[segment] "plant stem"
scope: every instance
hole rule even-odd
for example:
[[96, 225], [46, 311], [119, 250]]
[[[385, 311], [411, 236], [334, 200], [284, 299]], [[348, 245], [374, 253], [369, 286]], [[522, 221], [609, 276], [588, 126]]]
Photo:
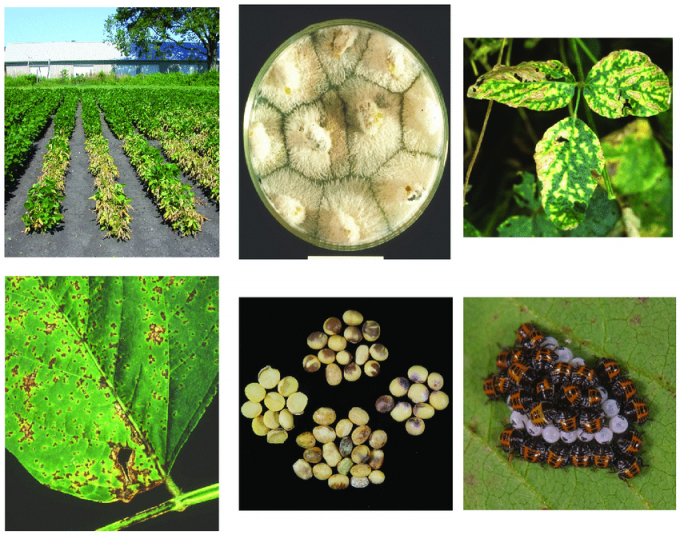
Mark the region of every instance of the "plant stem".
[[[559, 38], [559, 44], [560, 54], [561, 60], [564, 65], [568, 65], [568, 63], [564, 47], [564, 38]], [[569, 110], [569, 116], [575, 116], [574, 106], [573, 108], [572, 100], [569, 100], [568, 104]]]
[[98, 531], [117, 531], [131, 526], [138, 523], [154, 518], [171, 511], [182, 511], [190, 506], [219, 498], [219, 484], [215, 484], [207, 487], [179, 495], [163, 503], [132, 516], [110, 524], [96, 530]]
[[593, 64], [597, 63], [597, 60], [585, 44], [580, 38], [575, 38], [575, 40], [593, 63]]

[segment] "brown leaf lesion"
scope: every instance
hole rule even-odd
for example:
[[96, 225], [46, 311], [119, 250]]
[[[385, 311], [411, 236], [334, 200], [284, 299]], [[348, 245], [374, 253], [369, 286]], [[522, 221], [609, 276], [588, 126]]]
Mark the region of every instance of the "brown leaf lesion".
[[138, 469], [135, 465], [135, 461], [137, 452], [126, 445], [108, 442], [111, 452], [109, 457], [114, 463], [116, 471], [115, 477], [121, 483], [122, 487], [111, 489], [116, 498], [125, 503], [129, 503], [138, 493], [147, 491], [161, 484], [163, 481], [152, 481], [148, 485], [144, 485], [141, 481], [148, 481], [151, 471], [148, 469]]
[[164, 341], [162, 335], [167, 331], [163, 326], [155, 324], [150, 324], [150, 329], [147, 333], [146, 341], [155, 343], [159, 345]]
[[38, 371], [34, 371], [34, 372], [23, 377], [22, 386], [21, 384], [20, 389], [24, 390], [29, 397], [31, 394], [31, 389], [37, 388], [35, 381], [36, 376]]
[[19, 440], [19, 442], [25, 442], [29, 443], [33, 441], [34, 433], [32, 429], [33, 423], [24, 418], [18, 413], [14, 413], [15, 416], [19, 424], [19, 431], [23, 436]]

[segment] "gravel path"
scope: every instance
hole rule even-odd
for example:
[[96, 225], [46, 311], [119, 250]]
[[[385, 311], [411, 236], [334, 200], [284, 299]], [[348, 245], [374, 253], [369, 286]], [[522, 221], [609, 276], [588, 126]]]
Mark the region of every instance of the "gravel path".
[[84, 145], [85, 139], [79, 103], [75, 127], [70, 143], [71, 159], [65, 182], [65, 198], [62, 205], [63, 224], [48, 234], [24, 234], [23, 213], [28, 191], [40, 175], [47, 144], [54, 134], [51, 120], [45, 134], [34, 144], [35, 152], [21, 175], [17, 177], [17, 186], [8, 188], [5, 198], [5, 256], [12, 257], [28, 256], [69, 257], [102, 257], [107, 256], [130, 257], [219, 257], [219, 206], [208, 198], [201, 189], [187, 177], [181, 176], [181, 181], [192, 185], [197, 201], [197, 211], [209, 218], [195, 237], [183, 237], [164, 222], [158, 209], [144, 189], [143, 185], [122, 149], [122, 142], [113, 135], [102, 115], [103, 136], [108, 140], [110, 153], [120, 173], [119, 182], [126, 185], [125, 192], [132, 203], [131, 240], [119, 241], [107, 237], [96, 222], [95, 201], [88, 198], [94, 195], [94, 179], [88, 171], [89, 161]]

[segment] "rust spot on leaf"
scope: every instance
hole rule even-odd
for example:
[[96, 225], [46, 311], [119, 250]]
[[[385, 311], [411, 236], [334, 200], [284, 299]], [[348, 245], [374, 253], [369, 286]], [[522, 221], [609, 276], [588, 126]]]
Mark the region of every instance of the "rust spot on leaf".
[[189, 295], [187, 299], [187, 303], [190, 303], [195, 297], [197, 292], [195, 291], [197, 290], [193, 290]]
[[44, 322], [46, 327], [44, 333], [48, 335], [52, 334], [52, 333], [56, 327], [56, 323], [51, 323], [45, 322], [43, 319], [43, 324]]
[[150, 329], [147, 335], [146, 341], [150, 341], [159, 345], [164, 341], [162, 336], [166, 331], [164, 327], [159, 325], [154, 324], [150, 324]]
[[24, 376], [22, 385], [20, 388], [26, 392], [30, 397], [31, 393], [31, 389], [37, 387], [35, 380], [36, 375], [38, 371], [34, 371], [34, 372], [28, 375]]
[[16, 376], [18, 375], [18, 371], [19, 367], [17, 364], [15, 367], [11, 369], [11, 372], [12, 376]]

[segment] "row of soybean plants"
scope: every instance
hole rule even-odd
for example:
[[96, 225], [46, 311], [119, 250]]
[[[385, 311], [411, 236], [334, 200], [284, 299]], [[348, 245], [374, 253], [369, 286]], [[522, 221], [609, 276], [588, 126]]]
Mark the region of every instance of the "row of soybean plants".
[[[154, 199], [164, 218], [172, 227], [183, 235], [193, 235], [200, 231], [206, 218], [195, 210], [196, 201], [190, 186], [182, 183], [180, 179], [180, 171], [177, 165], [165, 162], [160, 150], [150, 145], [144, 137], [135, 131], [135, 127], [130, 118], [129, 100], [130, 91], [126, 89], [97, 88], [92, 90], [98, 103], [105, 115], [105, 119], [115, 136], [124, 141], [123, 149], [128, 156], [137, 173]], [[142, 94], [141, 90], [133, 93]]]
[[64, 219], [61, 213], [61, 203], [64, 197], [64, 181], [71, 157], [70, 146], [70, 138], [74, 129], [76, 111], [79, 100], [79, 94], [73, 91], [65, 91], [63, 100], [53, 120], [54, 132], [52, 139], [47, 143], [47, 152], [43, 158], [42, 174], [28, 192], [28, 200], [24, 205], [26, 213], [21, 217], [26, 227], [25, 232], [43, 232], [53, 229]]
[[5, 180], [7, 185], [15, 180], [17, 172], [25, 162], [35, 141], [43, 131], [50, 117], [57, 109], [63, 97], [63, 91], [52, 89], [6, 89], [5, 94]]
[[102, 133], [100, 111], [93, 96], [90, 91], [82, 91], [82, 117], [85, 136], [85, 149], [89, 157], [89, 171], [93, 176], [96, 189], [95, 195], [91, 199], [95, 200], [95, 208], [97, 215], [97, 222], [107, 235], [118, 240], [130, 239], [130, 200], [125, 194], [123, 184], [118, 183], [115, 179], [120, 176], [117, 168], [109, 152], [109, 145]]
[[219, 94], [215, 89], [193, 88], [157, 88], [135, 94], [129, 93], [126, 107], [130, 110], [133, 122], [142, 133], [151, 138], [159, 140], [163, 149], [170, 159], [177, 162], [180, 168], [195, 181], [204, 187], [215, 201], [219, 202]]

